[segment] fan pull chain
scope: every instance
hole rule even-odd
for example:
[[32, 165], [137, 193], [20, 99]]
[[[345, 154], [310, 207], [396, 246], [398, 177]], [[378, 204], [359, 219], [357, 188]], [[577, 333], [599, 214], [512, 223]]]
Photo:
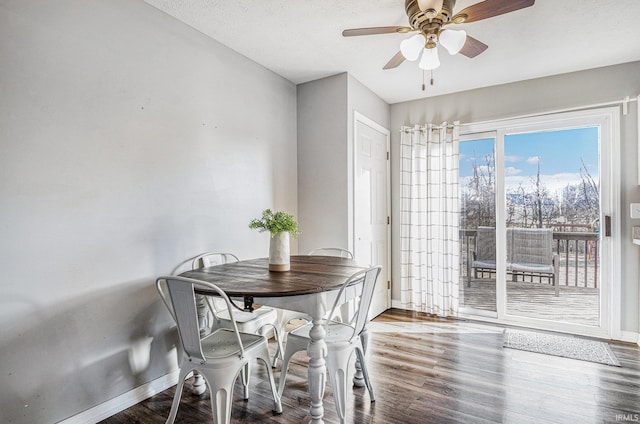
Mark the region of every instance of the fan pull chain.
[[[425, 70], [422, 70], [422, 91], [426, 91], [425, 76]], [[430, 85], [433, 86], [434, 84], [433, 70], [430, 70]]]

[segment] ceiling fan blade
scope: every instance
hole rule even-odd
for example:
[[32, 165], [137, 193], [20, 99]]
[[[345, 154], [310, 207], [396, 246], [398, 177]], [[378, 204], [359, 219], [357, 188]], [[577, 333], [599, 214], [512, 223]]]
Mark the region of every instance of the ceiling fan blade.
[[411, 27], [401, 26], [386, 26], [384, 27], [377, 27], [363, 28], [347, 29], [342, 32], [343, 37], [353, 36], [372, 35], [378, 34], [399, 33], [407, 33], [415, 30]]
[[462, 10], [452, 18], [452, 22], [457, 23], [466, 23], [473, 22], [489, 18], [503, 14], [519, 10], [534, 5], [535, 0], [486, 0], [468, 7]]
[[476, 39], [472, 37], [467, 36], [465, 43], [459, 53], [469, 58], [473, 58], [484, 52], [488, 47], [487, 45]]
[[395, 54], [383, 68], [385, 70], [392, 69], [397, 67], [402, 63], [404, 62], [405, 58], [402, 53], [403, 52], [399, 52]]

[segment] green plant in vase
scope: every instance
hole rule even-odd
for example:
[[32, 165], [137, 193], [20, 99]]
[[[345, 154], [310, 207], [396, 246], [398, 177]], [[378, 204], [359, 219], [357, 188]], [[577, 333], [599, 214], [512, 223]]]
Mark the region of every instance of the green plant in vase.
[[261, 232], [267, 231], [271, 234], [269, 254], [269, 271], [288, 271], [290, 268], [290, 236], [298, 237], [301, 232], [293, 216], [284, 212], [280, 211], [274, 213], [270, 208], [263, 211], [261, 218], [251, 220], [249, 224], [249, 228], [257, 229]]
[[261, 218], [251, 220], [249, 227], [253, 229], [257, 229], [262, 232], [269, 231], [272, 236], [285, 232], [287, 232], [294, 237], [298, 237], [301, 232], [298, 227], [298, 225], [293, 216], [284, 212], [280, 211], [274, 213], [270, 208], [263, 211]]

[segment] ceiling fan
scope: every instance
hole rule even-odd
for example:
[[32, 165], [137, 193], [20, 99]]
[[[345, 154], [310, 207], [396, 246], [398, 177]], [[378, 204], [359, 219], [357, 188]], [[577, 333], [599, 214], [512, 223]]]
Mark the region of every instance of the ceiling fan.
[[401, 42], [400, 50], [382, 69], [391, 69], [397, 67], [406, 60], [416, 61], [422, 52], [422, 57], [418, 65], [422, 70], [431, 70], [437, 68], [440, 64], [437, 47], [439, 43], [452, 55], [459, 53], [469, 58], [473, 58], [485, 51], [489, 47], [480, 41], [466, 34], [465, 30], [452, 30], [445, 27], [451, 24], [458, 24], [474, 22], [522, 9], [533, 5], [536, 0], [485, 0], [464, 9], [453, 15], [456, 0], [405, 0], [405, 10], [411, 26], [393, 26], [347, 29], [342, 32], [344, 37], [394, 33], [418, 33], [413, 36]]

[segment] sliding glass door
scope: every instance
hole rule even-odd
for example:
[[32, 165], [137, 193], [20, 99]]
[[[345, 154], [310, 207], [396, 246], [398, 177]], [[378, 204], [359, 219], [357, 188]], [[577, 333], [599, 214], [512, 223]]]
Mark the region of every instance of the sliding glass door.
[[463, 310], [477, 315], [496, 316], [496, 224], [495, 133], [473, 134], [461, 138], [459, 148], [459, 180], [461, 256], [459, 291], [460, 306]]
[[600, 326], [600, 288], [599, 280], [600, 248], [600, 199], [601, 175], [599, 162], [600, 127], [592, 126], [508, 134], [504, 138], [504, 155], [503, 159], [507, 248], [506, 314], [570, 324], [580, 324], [595, 327]]
[[572, 113], [466, 127], [467, 133], [461, 136], [459, 174], [461, 217], [460, 227], [461, 251], [460, 304], [462, 313], [494, 318], [504, 322], [525, 324], [534, 327], [600, 336], [609, 334], [609, 310], [612, 276], [616, 271], [612, 266], [610, 214], [613, 206], [610, 161], [617, 115], [614, 110]]

